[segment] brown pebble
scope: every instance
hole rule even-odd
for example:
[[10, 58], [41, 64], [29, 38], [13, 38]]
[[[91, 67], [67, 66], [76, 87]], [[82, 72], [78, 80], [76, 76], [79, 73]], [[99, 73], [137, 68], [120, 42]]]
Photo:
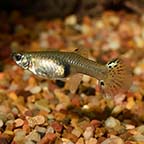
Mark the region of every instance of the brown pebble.
[[38, 115], [34, 117], [26, 117], [27, 120], [30, 127], [34, 127], [34, 126], [43, 124], [45, 121], [45, 120], [44, 116]]
[[51, 125], [54, 129], [56, 132], [61, 132], [63, 127], [61, 124], [55, 121], [51, 123]]
[[15, 133], [14, 139], [13, 139], [15, 143], [23, 143], [25, 139], [26, 132], [25, 131], [21, 129], [18, 129], [14, 131]]
[[91, 138], [85, 142], [87, 143], [85, 144], [97, 144], [97, 139], [95, 138]]
[[89, 123], [96, 128], [96, 127], [100, 126], [101, 122], [97, 120], [93, 120]]
[[28, 121], [25, 120], [22, 128], [25, 132], [26, 130], [26, 133], [29, 133], [30, 132], [30, 128], [28, 124]]
[[34, 131], [33, 131], [29, 133], [26, 138], [28, 141], [32, 141], [39, 142], [40, 140], [40, 134], [38, 132]]
[[45, 136], [40, 140], [39, 144], [48, 144], [49, 142], [53, 142], [56, 138], [56, 134], [52, 133], [49, 133], [45, 134]]
[[112, 137], [107, 139], [102, 142], [101, 144], [124, 144], [123, 140], [120, 138], [116, 136], [114, 136]]
[[73, 134], [78, 137], [80, 137], [81, 133], [81, 131], [77, 129], [73, 129], [72, 131], [72, 135]]
[[75, 143], [78, 144], [84, 144], [84, 139], [83, 138], [79, 138], [77, 142]]
[[64, 136], [63, 137], [70, 140], [70, 141], [75, 142], [78, 140], [78, 137], [71, 133], [66, 133], [62, 135]]
[[24, 122], [22, 119], [19, 118], [14, 121], [15, 123], [15, 127], [19, 127], [23, 126]]
[[72, 105], [77, 106], [75, 107], [80, 107], [80, 98], [78, 97], [73, 97], [71, 100]]

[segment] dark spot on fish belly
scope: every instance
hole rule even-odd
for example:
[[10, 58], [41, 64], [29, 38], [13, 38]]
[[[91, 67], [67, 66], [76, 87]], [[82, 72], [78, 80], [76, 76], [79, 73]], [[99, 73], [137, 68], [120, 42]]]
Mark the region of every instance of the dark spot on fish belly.
[[64, 77], [66, 77], [70, 75], [70, 65], [66, 64], [68, 65], [64, 65]]
[[65, 82], [60, 80], [56, 80], [56, 85], [61, 88], [63, 88], [65, 84]]

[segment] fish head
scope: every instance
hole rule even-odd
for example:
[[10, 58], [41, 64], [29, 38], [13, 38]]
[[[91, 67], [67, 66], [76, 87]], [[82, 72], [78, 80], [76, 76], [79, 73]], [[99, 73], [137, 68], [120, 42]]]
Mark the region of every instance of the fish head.
[[12, 57], [16, 64], [23, 68], [24, 69], [28, 69], [28, 68], [30, 64], [30, 56], [28, 55], [26, 55], [22, 53], [12, 53]]

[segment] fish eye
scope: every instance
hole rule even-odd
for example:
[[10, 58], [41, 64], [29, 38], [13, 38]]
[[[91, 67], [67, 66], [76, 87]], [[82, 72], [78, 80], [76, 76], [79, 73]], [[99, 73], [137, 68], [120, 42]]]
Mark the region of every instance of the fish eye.
[[22, 54], [19, 53], [15, 55], [15, 57], [16, 61], [20, 61], [22, 57]]

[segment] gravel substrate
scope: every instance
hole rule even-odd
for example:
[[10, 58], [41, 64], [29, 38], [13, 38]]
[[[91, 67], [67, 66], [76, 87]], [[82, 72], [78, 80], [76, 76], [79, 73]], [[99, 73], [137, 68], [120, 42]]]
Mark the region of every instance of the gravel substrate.
[[[19, 12], [14, 11], [10, 16], [1, 14], [1, 19], [5, 24], [0, 24], [0, 30], [3, 31], [0, 35], [1, 44], [0, 47], [1, 66], [0, 79], [0, 144], [71, 144], [144, 144], [144, 16], [139, 16], [132, 14], [128, 14], [124, 12], [104, 12], [101, 17], [92, 19], [88, 17], [84, 17], [80, 23], [75, 15], [70, 16], [63, 20], [58, 19], [50, 21], [47, 20], [41, 21], [36, 20], [32, 17], [23, 18]], [[43, 80], [36, 77], [29, 72], [20, 68], [13, 62], [11, 58], [3, 59], [10, 54], [10, 51], [32, 51], [54, 49], [52, 50], [71, 51], [79, 47], [85, 47], [89, 49], [90, 53], [90, 58], [100, 63], [105, 63], [112, 58], [119, 56], [123, 57], [132, 69], [133, 77], [133, 82], [129, 91], [120, 95], [116, 95], [110, 99], [106, 99], [101, 92], [96, 79], [88, 76], [83, 76], [82, 81], [76, 93], [72, 95], [65, 87], [65, 82], [50, 80]], [[12, 28], [14, 32], [10, 32]]]

